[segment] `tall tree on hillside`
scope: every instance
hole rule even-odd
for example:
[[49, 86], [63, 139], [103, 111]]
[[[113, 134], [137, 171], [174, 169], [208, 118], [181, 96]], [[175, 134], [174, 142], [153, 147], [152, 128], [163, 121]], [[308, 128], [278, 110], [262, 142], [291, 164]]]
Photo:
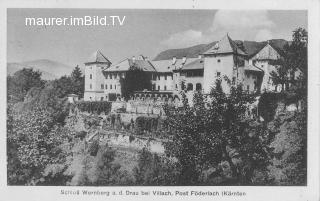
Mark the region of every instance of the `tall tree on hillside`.
[[73, 92], [81, 97], [83, 97], [84, 89], [84, 76], [83, 76], [81, 71], [78, 65], [74, 68], [74, 69], [71, 74], [71, 78], [73, 83], [74, 90], [75, 91]]
[[[246, 117], [247, 104], [253, 101], [253, 97], [242, 92], [241, 86], [236, 88], [232, 86], [231, 95], [226, 95], [222, 90], [220, 81], [217, 85], [206, 100], [201, 93], [196, 94], [194, 98], [194, 106], [190, 107], [187, 101], [183, 101], [183, 108], [174, 108], [167, 106], [165, 109], [169, 125], [173, 131], [173, 142], [167, 144], [166, 151], [171, 155], [176, 157], [181, 165], [182, 170], [179, 179], [179, 183], [183, 185], [212, 184], [223, 184], [221, 183], [211, 183], [207, 180], [203, 181], [203, 173], [210, 168], [216, 169], [211, 175], [213, 178], [222, 177], [230, 184], [239, 184], [246, 185], [251, 184], [255, 171], [264, 169], [268, 160], [268, 154], [265, 139], [267, 135], [261, 127]], [[227, 164], [230, 170], [230, 175], [226, 176], [221, 169], [222, 164]]]
[[24, 69], [18, 71], [12, 76], [8, 76], [7, 79], [7, 89], [8, 101], [23, 101], [24, 98], [28, 91], [33, 87], [43, 87], [45, 82], [41, 78], [41, 73], [40, 71], [36, 71], [31, 68], [22, 68]]
[[126, 72], [125, 78], [120, 78], [121, 90], [122, 95], [127, 99], [128, 99], [133, 95], [134, 91], [141, 91], [145, 89], [150, 90], [151, 90], [152, 86], [151, 82], [151, 78], [149, 74], [141, 69], [134, 65], [129, 68], [129, 71]]
[[71, 76], [63, 76], [60, 78], [54, 81], [54, 87], [57, 91], [58, 97], [62, 98], [67, 96], [69, 94], [75, 94], [80, 96], [81, 97], [83, 96], [84, 90], [84, 78], [80, 69], [79, 66], [76, 66], [73, 71], [72, 70]]

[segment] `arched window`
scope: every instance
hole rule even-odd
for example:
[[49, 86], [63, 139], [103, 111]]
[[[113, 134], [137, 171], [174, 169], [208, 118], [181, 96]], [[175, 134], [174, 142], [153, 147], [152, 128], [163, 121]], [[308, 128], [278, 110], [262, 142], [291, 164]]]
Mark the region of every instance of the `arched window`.
[[202, 85], [199, 83], [197, 83], [196, 86], [196, 90], [202, 90]]
[[188, 83], [187, 88], [188, 91], [193, 90], [193, 84], [192, 83]]

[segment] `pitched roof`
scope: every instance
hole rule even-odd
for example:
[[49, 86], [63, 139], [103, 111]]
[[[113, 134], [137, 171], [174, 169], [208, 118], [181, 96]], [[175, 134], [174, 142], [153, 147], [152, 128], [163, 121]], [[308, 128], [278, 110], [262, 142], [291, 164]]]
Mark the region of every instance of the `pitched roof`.
[[111, 62], [98, 50], [94, 52], [85, 63], [106, 63], [111, 65]]
[[172, 59], [168, 60], [165, 60], [151, 61], [157, 72], [172, 72], [173, 70], [177, 70], [190, 63], [198, 59], [196, 58], [186, 58], [185, 62], [184, 63], [183, 59], [176, 59], [176, 61], [173, 65], [172, 63]]
[[279, 59], [280, 55], [278, 50], [268, 43], [264, 46], [264, 47], [251, 56], [251, 58], [261, 60], [275, 60]]
[[246, 55], [236, 44], [229, 36], [227, 33], [221, 40], [208, 50], [202, 54], [206, 55], [215, 54], [219, 54], [232, 53], [240, 55]]
[[126, 59], [122, 61], [114, 65], [113, 65], [106, 69], [104, 70], [107, 71], [112, 72], [127, 71], [129, 70], [132, 65], [133, 67], [133, 65], [139, 69], [143, 70], [144, 71], [151, 72], [155, 72], [156, 70], [150, 61], [146, 60], [139, 60], [135, 59], [134, 63], [132, 59]]
[[198, 59], [185, 65], [181, 68], [182, 72], [184, 70], [193, 70], [200, 69], [204, 69], [204, 59]]
[[263, 70], [253, 65], [246, 65], [244, 68], [244, 70], [249, 71], [264, 72]]

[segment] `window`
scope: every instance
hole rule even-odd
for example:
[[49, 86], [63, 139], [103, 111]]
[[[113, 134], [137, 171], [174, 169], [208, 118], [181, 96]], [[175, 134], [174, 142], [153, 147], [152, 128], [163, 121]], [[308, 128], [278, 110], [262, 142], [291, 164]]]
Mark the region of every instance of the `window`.
[[116, 89], [116, 85], [114, 85], [115, 90]]
[[221, 73], [222, 72], [217, 72], [217, 77], [220, 77]]
[[176, 90], [178, 87], [178, 85], [176, 83], [175, 86]]
[[188, 83], [187, 88], [188, 92], [189, 91], [193, 90], [193, 84], [192, 83]]
[[216, 61], [219, 63], [222, 61], [219, 59]]
[[90, 89], [92, 89], [92, 84], [90, 84]]
[[102, 102], [104, 98], [102, 97], [100, 99]]
[[164, 89], [165, 90], [167, 90], [167, 86], [165, 84]]
[[156, 85], [154, 83], [152, 86], [152, 90], [155, 90], [156, 89]]
[[116, 72], [114, 77], [115, 77], [116, 80], [117, 78], [117, 74]]
[[92, 79], [92, 74], [90, 74], [90, 79]]
[[250, 87], [251, 86], [247, 85], [247, 91], [249, 91]]
[[112, 79], [112, 74], [110, 74], [110, 79]]
[[199, 83], [197, 83], [196, 86], [196, 90], [199, 90], [197, 91], [202, 90], [202, 85]]
[[101, 89], [104, 89], [104, 84], [101, 84]]
[[160, 90], [160, 86], [158, 84], [158, 90]]
[[167, 80], [167, 75], [165, 75], [165, 80]]
[[105, 88], [106, 89], [108, 89], [108, 85], [106, 83]]
[[110, 89], [112, 89], [112, 85], [110, 83]]

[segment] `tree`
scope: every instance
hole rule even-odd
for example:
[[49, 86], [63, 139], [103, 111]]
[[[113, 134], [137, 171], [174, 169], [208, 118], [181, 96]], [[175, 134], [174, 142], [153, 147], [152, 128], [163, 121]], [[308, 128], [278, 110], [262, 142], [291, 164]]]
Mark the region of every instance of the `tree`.
[[58, 132], [56, 124], [55, 115], [51, 108], [34, 107], [33, 109], [17, 113], [11, 110], [7, 110], [9, 112], [7, 136], [8, 150], [12, 153], [8, 155], [8, 170], [9, 178], [8, 183], [13, 185], [22, 184], [37, 184], [42, 176], [41, 173], [48, 164], [56, 163], [61, 159], [59, 147], [63, 142], [68, 137], [62, 133]]
[[221, 87], [221, 82], [218, 81], [208, 97], [205, 98], [200, 92], [194, 95], [194, 106], [190, 107], [185, 99], [182, 108], [173, 108], [168, 106], [165, 108], [169, 124], [173, 131], [173, 142], [168, 144], [166, 150], [169, 154], [177, 158], [181, 166], [181, 173], [178, 182], [183, 185], [195, 185], [203, 183], [202, 176], [208, 169], [213, 168], [215, 173], [219, 172], [221, 164], [227, 163], [230, 171], [230, 175], [217, 174], [222, 177], [232, 184], [238, 184], [247, 185], [252, 183], [252, 179], [256, 170], [264, 169], [268, 160], [268, 153], [266, 141], [267, 135], [261, 127], [257, 125], [245, 116], [248, 103], [253, 102], [253, 97], [243, 92], [241, 86], [231, 87], [231, 95], [224, 94]]
[[133, 64], [126, 73], [125, 78], [120, 78], [121, 90], [122, 95], [127, 99], [128, 99], [133, 95], [134, 91], [141, 91], [147, 89], [147, 90], [151, 90], [152, 86], [151, 82], [151, 78], [149, 74], [136, 66], [136, 64]]
[[71, 79], [73, 83], [73, 90], [74, 94], [79, 95], [81, 97], [83, 97], [84, 91], [84, 76], [83, 76], [81, 71], [78, 65], [74, 68], [74, 69], [71, 74]]
[[36, 71], [31, 68], [23, 68], [23, 69], [16, 72], [15, 72], [13, 76], [8, 76], [7, 79], [7, 87], [8, 100], [11, 101], [11, 100], [15, 102], [23, 101], [24, 98], [28, 91], [33, 87], [43, 87], [44, 83], [45, 83], [41, 78], [41, 73], [40, 71]]
[[135, 180], [135, 185], [154, 185], [152, 186], [159, 185], [176, 185], [179, 169], [176, 163], [167, 158], [161, 157], [156, 154], [152, 154], [150, 151], [144, 148], [139, 152], [138, 159], [138, 165], [133, 169]]
[[[291, 86], [291, 88], [295, 87], [302, 88], [306, 86], [307, 81], [307, 44], [308, 38], [306, 30], [302, 28], [298, 28], [293, 31], [292, 40], [290, 44], [285, 45], [282, 57], [276, 61], [272, 63], [277, 66], [277, 72], [271, 72], [272, 79], [275, 84], [281, 84], [282, 88], [282, 91], [284, 91], [284, 86]], [[297, 73], [301, 75], [297, 78]]]

